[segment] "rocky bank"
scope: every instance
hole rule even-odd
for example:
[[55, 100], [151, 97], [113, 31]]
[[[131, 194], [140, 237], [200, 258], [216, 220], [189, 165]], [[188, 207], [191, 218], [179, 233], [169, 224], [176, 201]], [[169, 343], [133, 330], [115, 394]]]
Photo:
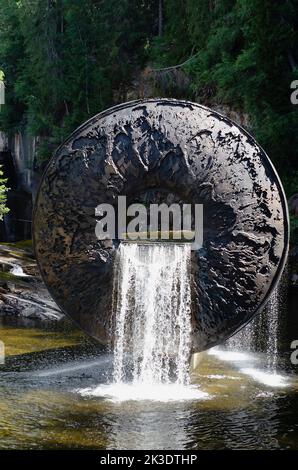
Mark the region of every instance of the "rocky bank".
[[0, 243], [0, 317], [10, 316], [19, 317], [25, 319], [47, 321], [59, 321], [65, 318], [63, 314], [50, 296], [40, 277], [35, 259], [33, 254], [32, 245], [30, 241], [11, 244], [5, 243]]

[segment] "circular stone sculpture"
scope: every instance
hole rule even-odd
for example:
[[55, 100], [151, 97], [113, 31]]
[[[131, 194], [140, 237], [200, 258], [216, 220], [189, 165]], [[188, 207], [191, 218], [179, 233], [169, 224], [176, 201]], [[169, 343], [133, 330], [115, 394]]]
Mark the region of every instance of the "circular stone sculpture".
[[163, 99], [149, 99], [119, 105], [97, 115], [82, 125], [60, 146], [51, 160], [43, 176], [36, 199], [34, 215], [34, 239], [36, 256], [43, 279], [56, 303], [86, 332], [103, 343], [107, 343], [112, 312], [113, 267], [119, 240], [98, 240], [95, 235], [95, 207], [102, 203], [116, 204], [119, 195], [126, 195], [130, 203], [145, 199], [158, 203], [174, 199], [187, 203], [204, 205], [204, 245], [192, 253], [193, 333], [193, 351], [199, 351], [215, 345], [229, 337], [249, 321], [264, 305], [277, 282], [285, 262], [288, 244], [288, 219], [286, 201], [280, 181], [267, 155], [247, 132], [227, 118], [207, 108], [191, 102]]

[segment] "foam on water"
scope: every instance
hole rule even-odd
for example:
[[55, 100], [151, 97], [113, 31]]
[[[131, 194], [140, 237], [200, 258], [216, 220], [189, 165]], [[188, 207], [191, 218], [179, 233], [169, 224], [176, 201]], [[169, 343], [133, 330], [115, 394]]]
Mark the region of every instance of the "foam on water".
[[212, 347], [208, 352], [209, 355], [212, 355], [224, 361], [233, 362], [251, 362], [252, 360], [256, 360], [258, 359], [251, 354], [236, 351], [232, 350], [226, 350], [219, 347]]
[[10, 273], [16, 276], [24, 277], [28, 277], [28, 275], [23, 271], [22, 267], [16, 264], [13, 264], [11, 270], [10, 268]]
[[190, 400], [202, 400], [210, 398], [209, 394], [200, 390], [197, 386], [178, 384], [153, 384], [149, 385], [144, 383], [132, 383], [119, 383], [103, 384], [93, 388], [80, 389], [79, 392], [82, 396], [86, 396], [103, 397], [112, 402], [139, 401], [148, 400], [158, 402], [174, 402]]
[[250, 367], [246, 367], [248, 368], [244, 368], [240, 369], [241, 372], [247, 375], [248, 375], [256, 381], [261, 383], [264, 385], [271, 387], [287, 387], [289, 384], [289, 379], [286, 377], [282, 375], [273, 372], [273, 373], [268, 372], [258, 369]]

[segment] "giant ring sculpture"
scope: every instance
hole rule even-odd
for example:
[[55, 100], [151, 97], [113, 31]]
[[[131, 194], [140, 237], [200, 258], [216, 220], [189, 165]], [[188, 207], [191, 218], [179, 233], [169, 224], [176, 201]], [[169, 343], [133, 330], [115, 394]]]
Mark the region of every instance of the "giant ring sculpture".
[[288, 244], [288, 217], [285, 197], [279, 178], [267, 155], [248, 132], [227, 118], [199, 104], [171, 99], [148, 99], [118, 105], [93, 117], [77, 129], [58, 149], [50, 161], [42, 178], [35, 203], [33, 232], [36, 256], [43, 280], [52, 296], [62, 310], [74, 320], [84, 331], [105, 345], [109, 339], [109, 328], [113, 307], [113, 267], [120, 239], [98, 240], [95, 235], [96, 216], [95, 207], [102, 203], [116, 204], [118, 195], [125, 195], [130, 202], [144, 200], [160, 203], [175, 199], [189, 204], [203, 204], [203, 245], [192, 253], [191, 271], [192, 279], [193, 351], [200, 351], [219, 343], [237, 331], [264, 307], [281, 274], [286, 259]]

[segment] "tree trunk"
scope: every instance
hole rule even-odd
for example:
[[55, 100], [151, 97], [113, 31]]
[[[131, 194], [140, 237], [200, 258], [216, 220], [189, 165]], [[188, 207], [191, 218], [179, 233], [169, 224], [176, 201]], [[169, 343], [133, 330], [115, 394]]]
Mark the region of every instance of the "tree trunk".
[[163, 5], [162, 0], [159, 0], [159, 7], [158, 24], [158, 36], [161, 37], [163, 32]]

